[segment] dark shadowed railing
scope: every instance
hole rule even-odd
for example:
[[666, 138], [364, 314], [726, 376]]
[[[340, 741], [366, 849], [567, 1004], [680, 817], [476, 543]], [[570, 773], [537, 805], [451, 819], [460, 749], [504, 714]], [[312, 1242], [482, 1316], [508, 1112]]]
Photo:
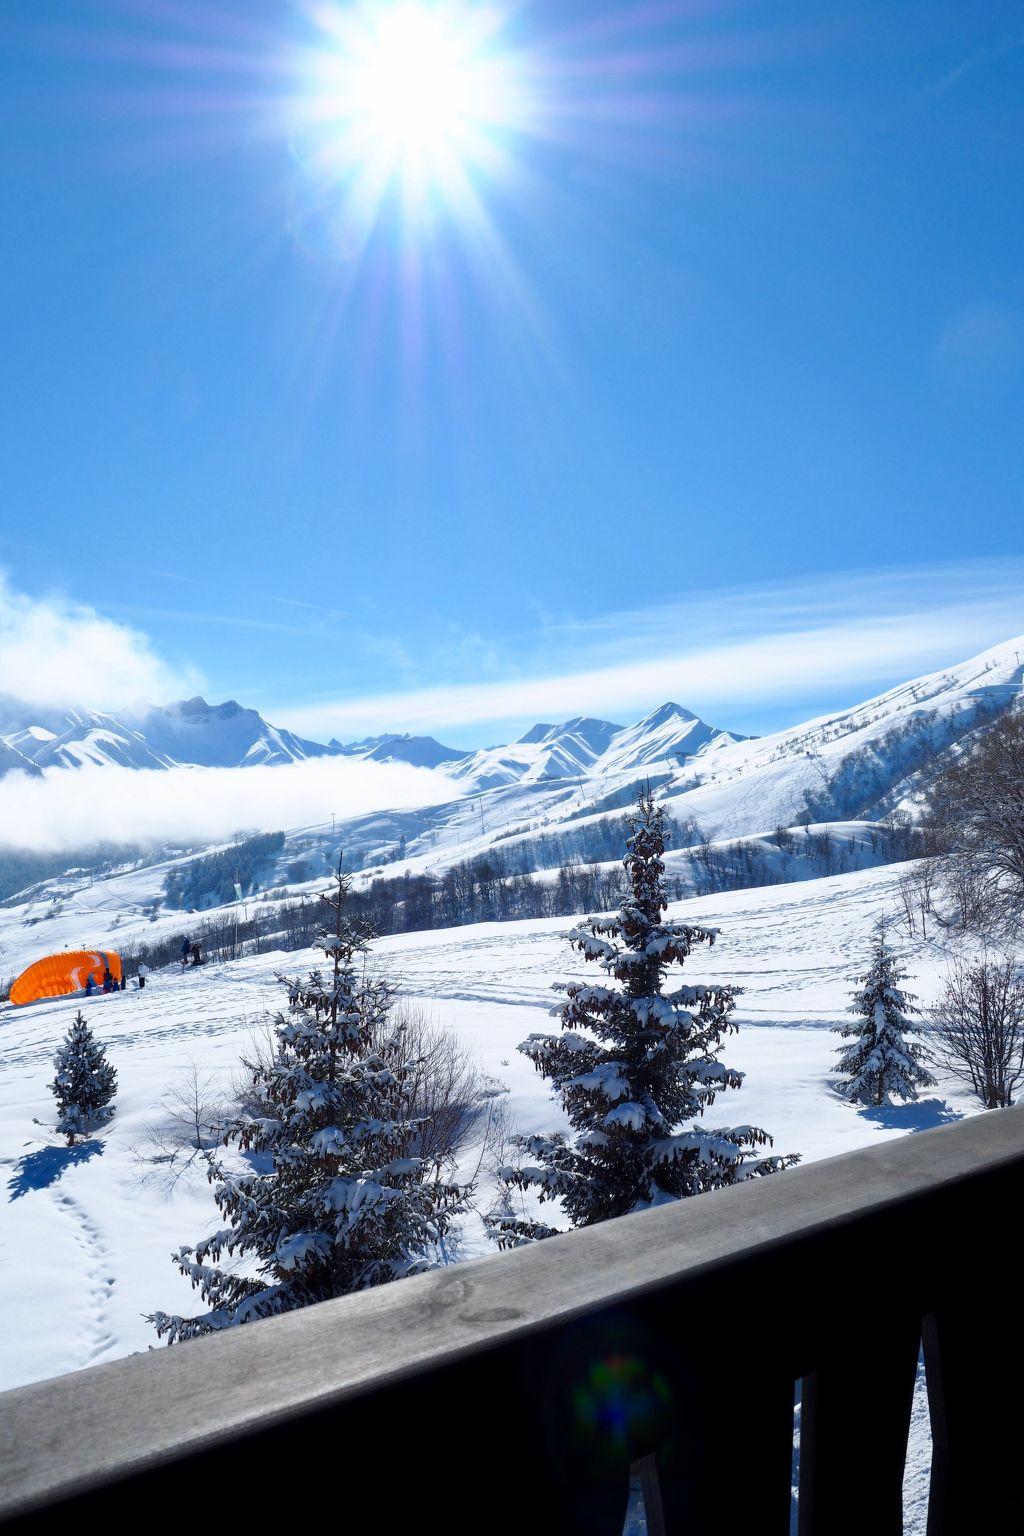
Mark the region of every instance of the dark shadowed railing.
[[783, 1536], [790, 1528], [795, 1390], [802, 1390], [799, 1531], [820, 1536], [897, 1533], [913, 1383], [923, 1337], [934, 1439], [928, 1536], [990, 1536], [1024, 1529], [1018, 1501], [1021, 1419], [1017, 1358], [1021, 1293], [1016, 1245], [1024, 1174], [1024, 1110], [988, 1114], [713, 1194], [198, 1341], [102, 1366], [2, 1395], [2, 1514], [25, 1527], [139, 1533], [157, 1522], [188, 1532], [201, 1529], [431, 1533], [490, 1532], [622, 1534], [630, 1475], [645, 1494], [647, 1531], [675, 1536]]

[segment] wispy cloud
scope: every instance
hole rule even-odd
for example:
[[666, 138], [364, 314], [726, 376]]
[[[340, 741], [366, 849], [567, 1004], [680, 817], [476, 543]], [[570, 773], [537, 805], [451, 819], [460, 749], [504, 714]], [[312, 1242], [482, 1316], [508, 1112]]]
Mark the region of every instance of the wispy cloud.
[[976, 50], [959, 61], [942, 75], [919, 91], [909, 104], [911, 110], [926, 106], [942, 98], [964, 78], [978, 70], [1024, 47], [1024, 31], [1004, 36], [999, 40]]
[[0, 841], [7, 846], [40, 850], [77, 849], [95, 842], [144, 843], [167, 840], [214, 841], [250, 827], [290, 828], [354, 816], [389, 807], [410, 807], [442, 801], [453, 794], [453, 786], [441, 773], [399, 765], [344, 759], [317, 759], [279, 767], [223, 768], [179, 768], [163, 771], [87, 766], [75, 771], [49, 768], [40, 778], [13, 771], [0, 779]]
[[164, 699], [195, 690], [201, 679], [192, 667], [175, 667], [160, 657], [145, 634], [58, 594], [37, 598], [15, 590], [0, 570], [0, 693], [34, 705], [57, 708], [87, 703], [100, 708]]
[[515, 675], [311, 702], [276, 712], [291, 727], [313, 735], [354, 734], [386, 730], [436, 731], [564, 717], [583, 712], [630, 718], [670, 697], [720, 723], [737, 725], [772, 706], [832, 693], [837, 703], [866, 689], [948, 664], [1024, 630], [1024, 565], [1016, 561], [854, 573], [739, 589], [702, 590], [686, 600], [623, 613], [564, 620], [504, 648], [532, 660]]

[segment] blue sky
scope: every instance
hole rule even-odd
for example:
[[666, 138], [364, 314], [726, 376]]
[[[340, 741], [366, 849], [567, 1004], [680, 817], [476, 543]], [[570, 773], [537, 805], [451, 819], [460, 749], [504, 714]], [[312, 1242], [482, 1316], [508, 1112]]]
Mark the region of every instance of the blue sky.
[[[310, 81], [336, 45], [309, 8], [281, 0], [6, 0], [0, 74], [0, 561], [14, 614], [96, 611], [153, 661], [152, 686], [198, 685], [320, 734], [422, 728], [470, 745], [565, 704], [626, 719], [670, 695], [737, 729], [765, 729], [1024, 631], [1024, 262], [1024, 17], [1012, 4], [643, 4], [499, 4], [489, 50], [519, 81], [515, 110], [486, 128], [486, 150], [464, 167], [471, 196], [429, 187], [414, 210], [393, 186], [370, 218], [352, 211], [358, 164], [339, 174], [331, 134], [309, 110]], [[776, 682], [743, 662], [751, 647], [792, 632], [793, 677]], [[719, 660], [701, 683], [700, 656], [739, 644], [732, 680]], [[110, 678], [98, 677], [92, 703], [114, 705]]]

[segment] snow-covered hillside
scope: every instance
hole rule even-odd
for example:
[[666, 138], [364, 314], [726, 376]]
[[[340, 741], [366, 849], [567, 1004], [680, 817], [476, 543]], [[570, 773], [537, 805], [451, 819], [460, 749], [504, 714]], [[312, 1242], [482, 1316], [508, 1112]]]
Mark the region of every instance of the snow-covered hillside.
[[[802, 822], [874, 821], [893, 809], [910, 808], [945, 752], [1024, 693], [1024, 638], [1001, 644], [958, 666], [913, 680], [865, 702], [760, 738], [740, 739], [707, 726], [677, 706], [669, 704], [629, 729], [580, 718], [556, 727], [538, 725], [513, 746], [475, 754], [449, 770], [461, 792], [449, 802], [411, 812], [380, 812], [339, 823], [338, 831], [355, 866], [398, 858], [413, 871], [437, 869], [497, 846], [509, 855], [562, 834], [575, 836], [577, 857], [587, 858], [587, 826], [628, 805], [648, 778], [666, 801], [685, 841], [691, 822], [713, 839], [759, 836]], [[548, 868], [551, 857], [528, 860], [528, 868]]]
[[[64, 1001], [0, 1012], [0, 1161], [7, 1179], [0, 1297], [8, 1325], [0, 1342], [0, 1385], [10, 1385], [123, 1354], [154, 1342], [140, 1314], [157, 1305], [188, 1308], [190, 1292], [169, 1261], [171, 1249], [202, 1234], [215, 1214], [207, 1186], [198, 1175], [168, 1192], [146, 1160], [146, 1128], [161, 1119], [166, 1092], [185, 1081], [192, 1065], [223, 1089], [266, 1014], [281, 1003], [275, 971], [296, 972], [313, 963], [313, 953], [264, 955], [199, 970], [157, 972], [146, 988], [90, 1000], [86, 1013], [120, 1075], [117, 1113], [110, 1129], [72, 1152], [33, 1121], [51, 1119], [51, 1056], [77, 1005]], [[828, 1031], [845, 1009], [850, 977], [860, 968], [874, 915], [895, 908], [895, 872], [877, 869], [839, 878], [673, 905], [672, 912], [717, 924], [723, 932], [713, 951], [687, 966], [693, 981], [717, 977], [743, 986], [739, 1035], [728, 1043], [727, 1058], [749, 1074], [741, 1092], [729, 1098], [732, 1115], [766, 1126], [781, 1149], [815, 1159], [933, 1124], [971, 1109], [961, 1094], [946, 1083], [933, 1098], [902, 1110], [857, 1111], [835, 1096], [828, 1085], [837, 1039]], [[478, 1052], [484, 1069], [507, 1084], [521, 1130], [551, 1129], [560, 1122], [545, 1088], [515, 1045], [544, 1024], [553, 982], [580, 974], [581, 964], [563, 940], [565, 921], [547, 920], [408, 935], [377, 941], [374, 954], [408, 994], [427, 1005], [435, 1022], [454, 1028]], [[938, 985], [943, 955], [918, 943], [907, 950], [916, 988], [928, 1000]], [[465, 1236], [469, 1254], [487, 1248], [478, 1220], [469, 1222]]]

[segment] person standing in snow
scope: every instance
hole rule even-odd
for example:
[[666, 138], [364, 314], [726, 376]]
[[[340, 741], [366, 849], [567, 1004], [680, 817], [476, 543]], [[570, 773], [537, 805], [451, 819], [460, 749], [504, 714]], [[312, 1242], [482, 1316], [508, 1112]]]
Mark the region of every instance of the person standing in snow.
[[182, 967], [187, 966], [189, 957], [190, 947], [190, 942], [186, 936], [182, 941], [181, 952], [181, 961]]
[[85, 985], [85, 993], [86, 997], [91, 997], [93, 994], [95, 986], [91, 971], [87, 975]]
[[103, 980], [103, 993], [108, 994], [114, 990], [115, 984], [110, 968], [107, 966], [104, 971]]
[[146, 982], [146, 978], [149, 973], [148, 968], [144, 963], [140, 962], [137, 971], [138, 986], [139, 990], [144, 989]]

